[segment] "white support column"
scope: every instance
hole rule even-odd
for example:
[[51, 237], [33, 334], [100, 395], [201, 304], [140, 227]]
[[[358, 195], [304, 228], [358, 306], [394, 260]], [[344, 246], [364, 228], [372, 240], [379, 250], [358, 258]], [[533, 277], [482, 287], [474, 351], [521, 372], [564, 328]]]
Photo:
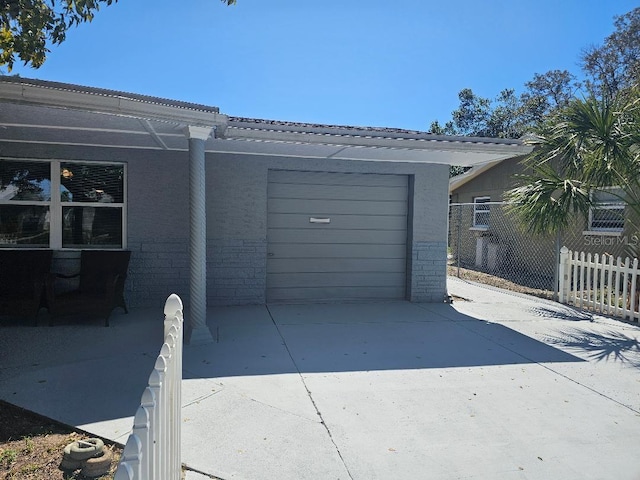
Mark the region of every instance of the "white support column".
[[206, 280], [206, 198], [205, 175], [205, 142], [212, 132], [212, 127], [189, 126], [184, 130], [189, 142], [189, 172], [190, 194], [190, 319], [189, 323], [190, 335], [189, 345], [199, 345], [213, 342], [213, 338], [206, 322], [206, 309], [207, 305], [206, 296], [207, 289]]

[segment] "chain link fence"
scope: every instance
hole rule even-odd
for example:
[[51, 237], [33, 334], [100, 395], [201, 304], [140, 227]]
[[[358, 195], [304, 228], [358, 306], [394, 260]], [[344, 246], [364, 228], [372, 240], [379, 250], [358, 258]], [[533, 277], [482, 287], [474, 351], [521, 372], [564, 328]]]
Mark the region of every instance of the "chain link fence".
[[557, 257], [560, 248], [559, 239], [554, 236], [533, 236], [517, 226], [517, 223], [507, 210], [506, 203], [483, 201], [474, 203], [450, 203], [449, 218], [449, 274], [505, 288], [553, 299], [557, 282]]

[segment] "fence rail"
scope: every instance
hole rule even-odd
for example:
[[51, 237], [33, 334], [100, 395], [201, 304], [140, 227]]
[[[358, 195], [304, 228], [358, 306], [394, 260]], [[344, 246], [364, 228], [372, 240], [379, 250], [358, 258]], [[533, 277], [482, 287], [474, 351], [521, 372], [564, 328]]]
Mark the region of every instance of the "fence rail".
[[620, 257], [615, 258], [610, 255], [602, 255], [573, 251], [563, 246], [560, 252], [559, 298], [562, 303], [571, 304], [580, 308], [590, 309], [596, 312], [637, 321], [640, 319], [639, 305], [640, 295], [640, 270], [638, 266], [638, 257], [632, 260], [628, 257], [624, 260]]
[[141, 403], [134, 416], [133, 430], [126, 443], [114, 480], [179, 480], [181, 476], [181, 394], [183, 331], [183, 305], [181, 299], [173, 293], [166, 301], [164, 309], [164, 341], [154, 367], [150, 375], [148, 385], [142, 394]]

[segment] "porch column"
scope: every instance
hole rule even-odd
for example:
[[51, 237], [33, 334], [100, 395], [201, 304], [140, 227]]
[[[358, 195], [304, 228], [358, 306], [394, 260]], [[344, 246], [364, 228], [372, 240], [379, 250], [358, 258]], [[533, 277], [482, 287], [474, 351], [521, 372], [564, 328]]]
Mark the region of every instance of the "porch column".
[[213, 342], [213, 338], [209, 329], [206, 324], [207, 291], [206, 278], [206, 199], [205, 176], [205, 142], [212, 131], [212, 127], [188, 126], [185, 131], [189, 144], [189, 173], [190, 195], [190, 291], [189, 326], [190, 334], [189, 345], [199, 345]]

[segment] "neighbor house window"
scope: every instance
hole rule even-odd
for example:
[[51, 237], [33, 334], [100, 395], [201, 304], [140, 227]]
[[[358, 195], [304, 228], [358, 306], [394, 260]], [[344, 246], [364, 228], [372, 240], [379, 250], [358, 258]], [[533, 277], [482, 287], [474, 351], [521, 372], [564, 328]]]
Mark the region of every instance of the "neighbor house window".
[[125, 164], [82, 162], [21, 160], [0, 159], [0, 248], [67, 248], [72, 249], [95, 248], [124, 248], [125, 202]]
[[490, 197], [475, 197], [474, 200], [473, 227], [480, 228], [489, 228], [490, 201]]
[[591, 192], [592, 205], [589, 211], [589, 230], [596, 231], [609, 231], [618, 232], [624, 230], [624, 215], [625, 209], [624, 194], [623, 190], [617, 187], [613, 187]]

